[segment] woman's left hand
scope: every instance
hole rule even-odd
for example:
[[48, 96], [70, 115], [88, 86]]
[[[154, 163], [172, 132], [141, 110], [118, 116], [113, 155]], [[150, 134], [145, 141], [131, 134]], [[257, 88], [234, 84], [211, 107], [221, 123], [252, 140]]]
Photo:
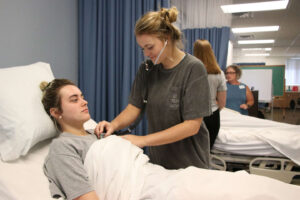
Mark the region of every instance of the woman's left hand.
[[133, 144], [141, 148], [145, 147], [146, 146], [144, 138], [146, 137], [144, 136], [140, 136], [130, 134], [121, 136], [123, 138], [130, 141]]

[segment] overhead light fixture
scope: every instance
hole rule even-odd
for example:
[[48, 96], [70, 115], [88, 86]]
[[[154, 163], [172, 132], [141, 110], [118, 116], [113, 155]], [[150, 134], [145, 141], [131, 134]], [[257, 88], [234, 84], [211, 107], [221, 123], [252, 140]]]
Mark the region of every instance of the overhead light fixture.
[[257, 32], [262, 32], [277, 31], [279, 30], [279, 26], [262, 26], [258, 27], [252, 27], [236, 28], [232, 28], [232, 32], [235, 33], [242, 33]]
[[239, 39], [238, 44], [260, 44], [269, 43], [273, 43], [276, 41], [272, 39], [268, 39], [270, 40], [240, 40]]
[[263, 53], [265, 54], [245, 54], [245, 56], [269, 56], [271, 54], [267, 53]]
[[271, 48], [242, 48], [242, 51], [270, 51], [273, 49]]
[[286, 9], [287, 6], [289, 1], [287, 0], [278, 0], [276, 1], [261, 2], [253, 3], [234, 4], [228, 5], [222, 5], [221, 8], [222, 9], [224, 13], [232, 13], [251, 12], [262, 11], [275, 10]]

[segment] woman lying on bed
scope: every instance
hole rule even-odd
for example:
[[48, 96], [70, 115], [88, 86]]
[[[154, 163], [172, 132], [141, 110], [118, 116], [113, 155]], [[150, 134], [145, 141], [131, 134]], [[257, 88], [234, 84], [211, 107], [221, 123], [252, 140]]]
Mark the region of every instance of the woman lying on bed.
[[269, 178], [248, 174], [242, 171], [236, 173], [203, 169], [192, 167], [176, 170], [167, 170], [160, 166], [149, 163], [148, 157], [143, 153], [141, 149], [133, 145], [129, 141], [114, 135], [98, 140], [94, 134], [90, 134], [84, 130], [83, 123], [90, 119], [87, 103], [78, 87], [68, 80], [64, 79], [55, 79], [49, 83], [42, 82], [40, 86], [43, 92], [43, 104], [46, 111], [56, 126], [62, 133], [52, 141], [49, 151], [44, 164], [44, 172], [49, 181], [51, 194], [54, 198], [62, 197], [66, 199], [89, 200], [111, 200], [161, 199], [187, 199], [191, 200], [197, 199], [297, 199], [300, 195], [300, 187], [288, 184]]

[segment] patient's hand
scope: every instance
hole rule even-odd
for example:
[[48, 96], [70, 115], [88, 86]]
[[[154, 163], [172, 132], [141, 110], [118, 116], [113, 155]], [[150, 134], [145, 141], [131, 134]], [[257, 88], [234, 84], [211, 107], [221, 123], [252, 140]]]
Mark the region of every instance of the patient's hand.
[[123, 138], [130, 141], [133, 144], [141, 148], [145, 147], [146, 146], [144, 138], [144, 136], [140, 136], [129, 134], [128, 135], [120, 136]]
[[104, 137], [106, 137], [112, 134], [115, 130], [113, 126], [110, 122], [104, 121], [102, 121], [98, 123], [94, 131], [94, 133], [98, 136], [96, 137], [100, 138], [101, 134], [104, 134]]

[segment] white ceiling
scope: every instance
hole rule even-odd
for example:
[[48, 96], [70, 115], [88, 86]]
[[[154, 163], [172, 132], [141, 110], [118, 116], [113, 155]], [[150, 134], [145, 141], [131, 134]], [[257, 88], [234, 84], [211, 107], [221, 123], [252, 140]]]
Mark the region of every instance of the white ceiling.
[[[241, 51], [241, 48], [271, 47], [272, 50], [268, 59], [284, 58], [285, 59], [297, 57], [300, 58], [300, 0], [290, 0], [287, 9], [283, 10], [272, 11], [256, 12], [246, 13], [232, 14], [232, 28], [239, 27], [264, 26], [269, 26], [278, 25], [280, 26], [279, 30], [274, 32], [254, 33], [249, 33], [235, 34], [232, 40], [233, 44], [233, 56], [236, 62], [244, 57], [245, 51]], [[259, 44], [245, 45], [237, 44], [237, 40], [241, 40], [242, 39], [274, 39], [276, 43], [272, 44]], [[267, 0], [233, 0], [233, 4], [242, 3], [249, 3], [254, 2], [269, 1]], [[252, 59], [255, 63], [256, 57], [250, 58], [248, 56], [248, 62]], [[258, 53], [258, 52], [251, 51], [251, 53]], [[284, 64], [283, 62], [278, 64]], [[250, 53], [248, 50], [247, 53]]]

